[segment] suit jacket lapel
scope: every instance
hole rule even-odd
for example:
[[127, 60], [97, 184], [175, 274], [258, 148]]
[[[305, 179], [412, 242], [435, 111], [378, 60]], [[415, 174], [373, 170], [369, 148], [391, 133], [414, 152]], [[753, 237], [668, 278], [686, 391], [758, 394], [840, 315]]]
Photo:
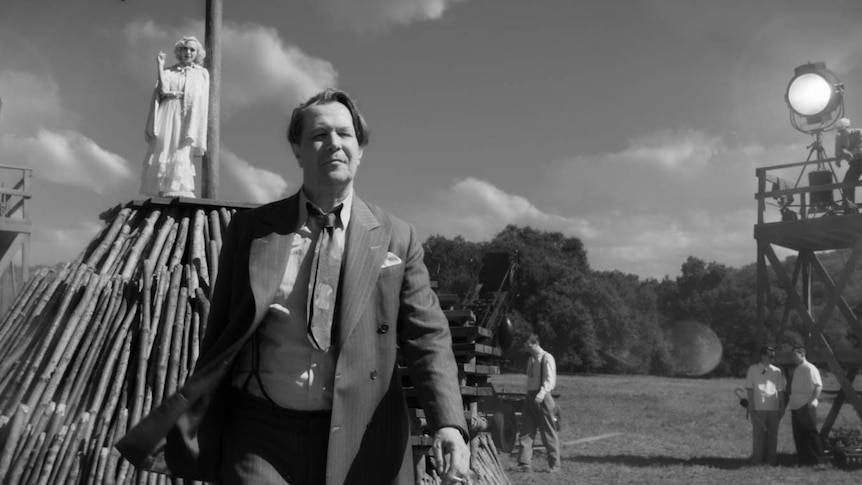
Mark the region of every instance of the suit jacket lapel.
[[280, 285], [284, 275], [290, 250], [291, 235], [297, 223], [299, 195], [295, 195], [272, 206], [272, 210], [262, 215], [252, 233], [264, 235], [251, 241], [249, 261], [249, 280], [255, 303], [255, 312], [254, 325], [260, 322]]
[[354, 195], [353, 207], [346, 237], [339, 309], [339, 343], [344, 343], [356, 325], [373, 289], [388, 250], [390, 234], [381, 228], [378, 220], [366, 203]]

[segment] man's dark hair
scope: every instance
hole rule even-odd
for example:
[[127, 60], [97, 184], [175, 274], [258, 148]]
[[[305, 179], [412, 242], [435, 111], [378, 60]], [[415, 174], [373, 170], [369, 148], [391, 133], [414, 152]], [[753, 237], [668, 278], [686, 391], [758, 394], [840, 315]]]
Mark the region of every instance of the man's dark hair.
[[369, 131], [365, 121], [359, 111], [355, 101], [346, 92], [332, 88], [328, 88], [313, 96], [293, 110], [287, 132], [287, 138], [292, 145], [299, 145], [303, 134], [305, 117], [305, 113], [310, 106], [317, 104], [326, 104], [336, 102], [345, 106], [350, 113], [359, 146], [363, 147], [367, 145], [369, 140]]
[[793, 352], [794, 352], [804, 357], [807, 355], [807, 351], [805, 347], [800, 345], [798, 345], [793, 347]]
[[765, 345], [760, 348], [760, 355], [764, 355], [773, 354], [775, 353], [775, 349], [773, 346], [769, 345]]
[[540, 344], [540, 342], [539, 337], [535, 334], [530, 334], [527, 339], [527, 344]]

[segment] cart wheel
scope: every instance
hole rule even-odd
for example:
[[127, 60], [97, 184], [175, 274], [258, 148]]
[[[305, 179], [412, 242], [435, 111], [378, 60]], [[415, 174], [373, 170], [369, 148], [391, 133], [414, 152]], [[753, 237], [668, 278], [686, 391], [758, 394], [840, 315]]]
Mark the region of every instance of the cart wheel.
[[491, 435], [495, 445], [499, 450], [505, 453], [509, 453], [514, 449], [517, 430], [517, 422], [514, 410], [509, 405], [501, 405], [493, 414], [492, 418]]

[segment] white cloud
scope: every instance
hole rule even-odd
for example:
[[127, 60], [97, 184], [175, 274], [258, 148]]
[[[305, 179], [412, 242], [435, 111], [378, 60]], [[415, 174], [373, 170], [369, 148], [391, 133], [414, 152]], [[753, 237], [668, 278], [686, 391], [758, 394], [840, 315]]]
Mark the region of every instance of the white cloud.
[[0, 97], [2, 97], [2, 116], [0, 116], [0, 132], [21, 134], [30, 133], [39, 127], [52, 126], [58, 126], [66, 116], [59, 95], [59, 88], [53, 80], [44, 79], [28, 72], [12, 71], [0, 71]]
[[449, 7], [465, 0], [319, 0], [316, 4], [329, 18], [333, 19], [337, 26], [354, 30], [358, 32], [372, 32], [382, 30], [393, 25], [406, 25], [419, 21], [439, 19]]
[[583, 219], [560, 216], [543, 212], [524, 197], [506, 193], [489, 182], [469, 177], [456, 182], [449, 188], [436, 194], [434, 201], [428, 204], [422, 204], [414, 210], [415, 214], [409, 216], [411, 221], [419, 223], [427, 234], [439, 234], [449, 237], [460, 235], [469, 240], [477, 241], [490, 239], [509, 224], [532, 227], [540, 230], [557, 231], [569, 235], [587, 238], [593, 237], [595, 232], [589, 223]]
[[7, 135], [0, 139], [0, 151], [5, 159], [12, 160], [34, 170], [34, 177], [56, 183], [84, 188], [103, 195], [119, 184], [135, 179], [135, 175], [122, 157], [104, 150], [92, 140], [74, 131], [56, 131], [40, 129], [34, 136]]
[[[291, 109], [297, 104], [323, 88], [335, 86], [337, 82], [337, 73], [330, 62], [310, 56], [297, 47], [284, 44], [276, 29], [254, 24], [238, 24], [224, 23], [222, 35], [222, 62], [221, 105], [223, 116], [228, 117], [238, 110], [270, 101], [282, 105], [284, 109]], [[142, 85], [151, 86], [155, 84], [155, 56], [161, 50], [168, 53], [168, 62], [173, 61], [172, 47], [179, 38], [188, 35], [194, 35], [203, 43], [203, 22], [190, 22], [177, 27], [162, 27], [149, 20], [139, 20], [125, 25], [124, 32], [127, 50], [127, 66]]]
[[[405, 216], [417, 223], [424, 234], [459, 235], [472, 241], [489, 240], [508, 224], [560, 232], [569, 237], [578, 237], [584, 242], [592, 269], [617, 270], [645, 277], [676, 276], [688, 255], [736, 267], [755, 262], [757, 252], [752, 228], [756, 221], [756, 168], [804, 160], [807, 151], [803, 145], [770, 147], [751, 145], [730, 145], [720, 138], [696, 131], [664, 131], [636, 139], [621, 152], [587, 157], [578, 157], [550, 164], [541, 192], [529, 198], [504, 192], [490, 182], [471, 178], [458, 180], [431, 201], [420, 201], [405, 211]], [[799, 174], [792, 171], [778, 174], [794, 183]], [[776, 248], [781, 257], [788, 253]], [[542, 209], [532, 200], [541, 200]]]
[[58, 262], [72, 261], [83, 251], [103, 227], [102, 223], [95, 221], [83, 221], [67, 225], [54, 225], [48, 226], [35, 222], [32, 227], [31, 244], [32, 264], [54, 264]]
[[221, 158], [226, 175], [230, 178], [229, 182], [236, 185], [240, 193], [238, 194], [240, 200], [258, 203], [266, 203], [286, 197], [289, 186], [286, 180], [278, 174], [267, 170], [255, 167], [227, 150], [222, 149]]

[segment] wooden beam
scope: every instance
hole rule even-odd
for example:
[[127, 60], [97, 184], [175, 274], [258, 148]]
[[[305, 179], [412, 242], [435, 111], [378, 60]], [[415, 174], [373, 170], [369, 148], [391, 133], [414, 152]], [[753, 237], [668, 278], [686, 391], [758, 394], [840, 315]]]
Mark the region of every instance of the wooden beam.
[[795, 288], [790, 285], [790, 281], [780, 261], [770, 246], [767, 250], [767, 256], [780, 283], [787, 293], [789, 303], [796, 309], [797, 313], [812, 333], [823, 352], [823, 356], [830, 370], [838, 381], [841, 387], [845, 391], [846, 397], [855, 409], [858, 415], [862, 420], [862, 402], [854, 390], [852, 382], [848, 380], [843, 368], [835, 357], [834, 352], [820, 329], [811, 316], [809, 310], [804, 305]]
[[[846, 300], [843, 296], [843, 292], [862, 254], [860, 247], [862, 243], [862, 237], [857, 244], [845, 265], [844, 270], [837, 285], [833, 283], [831, 278], [816, 256], [812, 255], [811, 261], [815, 271], [821, 279], [825, 287], [830, 293], [830, 297], [824, 307], [825, 312], [828, 307], [831, 314], [831, 309], [830, 304], [837, 305], [856, 336], [862, 343], [862, 325], [856, 317]], [[825, 314], [822, 314], [818, 319], [820, 328], [824, 328], [828, 320]]]
[[202, 162], [202, 177], [201, 198], [216, 198], [218, 193], [220, 157], [220, 108], [221, 38], [223, 5], [222, 0], [206, 0], [205, 47], [207, 51], [206, 63], [210, 76], [210, 87], [208, 113], [208, 127], [207, 150]]

